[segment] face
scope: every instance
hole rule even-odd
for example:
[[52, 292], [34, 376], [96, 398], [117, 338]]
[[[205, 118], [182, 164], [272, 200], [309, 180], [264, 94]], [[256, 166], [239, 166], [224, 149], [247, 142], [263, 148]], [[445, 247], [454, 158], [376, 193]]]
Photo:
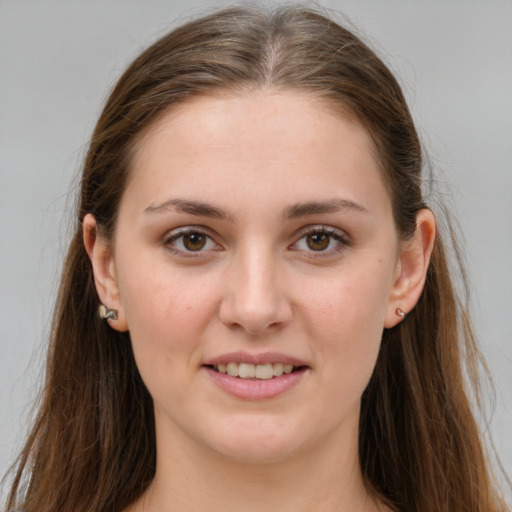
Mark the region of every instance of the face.
[[139, 371], [154, 401], [158, 442], [176, 443], [238, 461], [261, 462], [282, 460], [309, 451], [348, 445], [356, 450], [360, 399], [374, 368], [384, 326], [389, 322], [400, 269], [400, 242], [394, 225], [390, 201], [367, 134], [358, 122], [334, 114], [316, 98], [295, 92], [277, 93], [268, 91], [236, 96], [201, 97], [163, 116], [144, 137], [135, 155], [128, 184], [123, 196], [109, 266], [117, 291], [111, 292], [121, 316], [114, 328], [129, 330]]

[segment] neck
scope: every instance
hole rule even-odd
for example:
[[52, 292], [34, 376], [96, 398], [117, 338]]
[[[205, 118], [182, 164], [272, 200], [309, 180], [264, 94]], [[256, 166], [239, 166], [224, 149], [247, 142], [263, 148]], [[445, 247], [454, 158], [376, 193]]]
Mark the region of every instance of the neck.
[[156, 475], [149, 489], [135, 505], [126, 512], [193, 512], [239, 510], [246, 512], [304, 512], [308, 511], [323, 512], [373, 512], [381, 510], [368, 494], [363, 482], [357, 452], [357, 432], [353, 432], [333, 451], [333, 444], [325, 443], [285, 460], [259, 464], [246, 464], [230, 460], [183, 440], [168, 445], [162, 439], [157, 444], [159, 449]]

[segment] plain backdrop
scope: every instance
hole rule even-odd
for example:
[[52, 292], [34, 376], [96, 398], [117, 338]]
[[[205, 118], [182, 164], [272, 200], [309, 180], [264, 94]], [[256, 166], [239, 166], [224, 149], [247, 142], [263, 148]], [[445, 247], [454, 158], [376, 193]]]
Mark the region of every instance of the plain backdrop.
[[[204, 9], [221, 4], [215, 1], [129, 0], [0, 0], [0, 437], [0, 474], [4, 473], [23, 439], [30, 411], [40, 381], [44, 350], [60, 267], [67, 241], [67, 224], [73, 202], [69, 192], [75, 181], [93, 125], [108, 91], [125, 66], [143, 48], [172, 27]], [[494, 413], [491, 419], [491, 432], [507, 473], [512, 475], [512, 173], [512, 0], [374, 0], [320, 1], [320, 5], [343, 12], [349, 21], [378, 51], [400, 77], [420, 131], [441, 182], [451, 182], [451, 192], [445, 192], [445, 200], [459, 217], [467, 242], [468, 267], [473, 287], [473, 309], [477, 330], [494, 380], [496, 395], [494, 406], [490, 393], [486, 401]]]

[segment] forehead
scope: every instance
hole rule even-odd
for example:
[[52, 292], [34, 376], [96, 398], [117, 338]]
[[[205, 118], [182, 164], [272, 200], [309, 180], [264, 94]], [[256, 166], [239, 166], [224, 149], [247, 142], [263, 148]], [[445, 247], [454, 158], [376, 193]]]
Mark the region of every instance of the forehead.
[[[332, 103], [303, 92], [254, 91], [242, 94], [200, 96], [161, 115], [143, 135], [136, 146], [128, 188], [135, 187], [140, 194], [146, 194], [146, 202], [155, 201], [170, 193], [184, 197], [197, 193], [224, 199], [227, 186], [232, 194], [238, 191], [257, 200], [257, 194], [268, 196], [276, 187], [287, 194], [295, 192], [299, 195], [334, 193], [343, 195], [358, 194], [368, 202], [383, 192], [383, 182], [371, 138], [354, 116], [344, 115]], [[313, 197], [295, 197], [297, 201], [318, 199]]]
[[268, 128], [277, 122], [288, 122], [290, 130], [280, 135], [290, 134], [294, 124], [298, 128], [305, 124], [322, 126], [330, 129], [340, 121], [351, 126], [364, 139], [370, 151], [374, 151], [375, 147], [367, 132], [350, 109], [326, 97], [299, 90], [275, 90], [270, 88], [241, 91], [221, 90], [217, 92], [196, 96], [189, 100], [163, 111], [142, 133], [137, 142], [136, 152], [141, 149], [162, 130], [179, 124], [181, 129], [185, 128], [194, 129], [185, 135], [192, 135], [200, 129], [202, 137], [221, 137], [226, 134], [218, 130], [221, 125], [226, 127], [231, 122], [239, 122], [239, 116], [243, 116], [246, 121], [243, 126], [238, 125], [236, 131], [230, 134], [238, 137], [251, 136], [250, 131], [263, 127]]

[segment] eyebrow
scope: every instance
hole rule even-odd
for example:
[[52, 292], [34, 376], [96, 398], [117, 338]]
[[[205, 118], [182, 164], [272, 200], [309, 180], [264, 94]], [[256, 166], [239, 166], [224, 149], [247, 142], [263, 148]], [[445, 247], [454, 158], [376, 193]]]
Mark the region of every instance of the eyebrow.
[[166, 212], [170, 210], [181, 213], [185, 213], [193, 215], [227, 220], [231, 219], [231, 215], [226, 211], [222, 209], [206, 203], [198, 201], [181, 199], [177, 198], [178, 199], [171, 199], [161, 204], [154, 206], [149, 206], [145, 208], [144, 212], [149, 214]]
[[353, 201], [345, 199], [340, 199], [336, 198], [327, 201], [315, 202], [300, 203], [293, 205], [286, 209], [284, 217], [287, 219], [294, 219], [306, 216], [319, 214], [336, 213], [347, 211], [354, 211], [369, 214], [368, 210], [363, 206]]
[[[219, 219], [224, 220], [232, 220], [232, 216], [228, 211], [205, 202], [175, 198], [166, 201], [158, 205], [145, 207], [144, 212], [148, 214], [157, 214], [169, 211]], [[337, 213], [349, 210], [368, 214], [368, 210], [360, 204], [350, 200], [337, 198], [326, 201], [311, 202], [294, 204], [286, 209], [284, 213], [284, 218], [290, 220], [312, 215], [331, 213]]]

